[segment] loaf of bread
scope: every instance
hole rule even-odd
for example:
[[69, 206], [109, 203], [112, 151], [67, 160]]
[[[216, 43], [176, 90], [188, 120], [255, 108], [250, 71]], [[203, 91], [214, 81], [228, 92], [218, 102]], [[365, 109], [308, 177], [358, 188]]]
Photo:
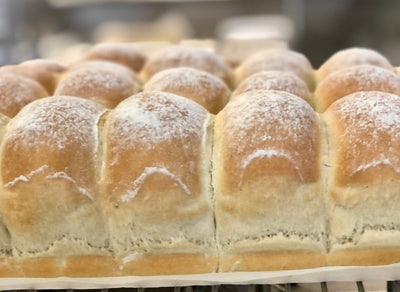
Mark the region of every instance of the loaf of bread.
[[[137, 75], [128, 60], [138, 49], [114, 44], [106, 50], [113, 56], [94, 60], [90, 57], [68, 69], [43, 59], [0, 68], [0, 277], [104, 277], [302, 269], [327, 266], [390, 264], [400, 262], [400, 89], [399, 77], [386, 58], [371, 50], [351, 49], [333, 56], [315, 72], [304, 55], [286, 50], [262, 52], [244, 61], [235, 72], [237, 79], [233, 82], [230, 70], [218, 55], [198, 48], [171, 46], [150, 57]], [[53, 94], [44, 80], [55, 82]], [[229, 86], [237, 85], [231, 99]]]

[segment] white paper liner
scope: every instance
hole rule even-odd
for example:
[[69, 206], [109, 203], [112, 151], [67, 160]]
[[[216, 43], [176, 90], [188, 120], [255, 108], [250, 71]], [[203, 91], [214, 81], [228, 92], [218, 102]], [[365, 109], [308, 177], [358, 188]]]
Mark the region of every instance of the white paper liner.
[[400, 279], [400, 263], [391, 265], [364, 267], [327, 267], [311, 269], [284, 271], [258, 272], [242, 272], [187, 275], [151, 276], [106, 277], [102, 278], [69, 278], [65, 277], [57, 278], [0, 278], [0, 290], [21, 289], [97, 289], [131, 287], [165, 287], [180, 286], [203, 285], [238, 284], [267, 284], [290, 283], [304, 283], [327, 282], [335, 281], [339, 282], [358, 281], [391, 281]]

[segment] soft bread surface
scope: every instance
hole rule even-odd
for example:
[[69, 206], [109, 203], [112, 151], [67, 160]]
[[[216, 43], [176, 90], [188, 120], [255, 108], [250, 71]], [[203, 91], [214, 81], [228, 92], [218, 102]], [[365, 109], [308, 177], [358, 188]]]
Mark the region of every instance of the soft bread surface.
[[290, 72], [296, 75], [303, 80], [311, 91], [313, 91], [315, 87], [314, 72], [312, 66], [306, 57], [300, 53], [288, 50], [264, 50], [252, 55], [243, 61], [243, 63], [236, 69], [235, 73], [238, 84], [251, 75], [263, 71], [269, 71], [273, 70], [277, 71]]
[[318, 70], [316, 75], [319, 82], [323, 80], [328, 76], [336, 71], [346, 68], [359, 65], [371, 65], [379, 67], [390, 70], [393, 70], [393, 67], [387, 59], [381, 54], [371, 49], [363, 48], [348, 48], [340, 51], [332, 55], [329, 59], [324, 62]]
[[[400, 220], [400, 170], [400, 97], [395, 95], [381, 92], [359, 92], [348, 96], [332, 104], [323, 116], [329, 129], [330, 161], [329, 189], [327, 194], [328, 210], [330, 229], [331, 252], [328, 259], [330, 264], [344, 265], [349, 264], [355, 265], [374, 264], [384, 264], [397, 262], [400, 258], [399, 248], [400, 238], [399, 224]], [[384, 253], [382, 249], [387, 249], [388, 255]]]
[[316, 108], [318, 112], [323, 112], [335, 101], [352, 93], [360, 91], [379, 91], [397, 94], [398, 96], [400, 93], [400, 77], [393, 71], [370, 65], [359, 65], [336, 71], [331, 74], [322, 81], [317, 87], [315, 92]]
[[143, 91], [161, 91], [173, 93], [185, 97], [194, 101], [201, 105], [211, 113], [216, 114], [224, 107], [228, 100], [230, 95], [230, 91], [226, 84], [222, 80], [207, 72], [187, 67], [180, 67], [178, 68], [166, 69], [154, 75], [146, 84]]
[[227, 64], [217, 55], [207, 50], [195, 47], [174, 45], [176, 46], [170, 46], [165, 49], [154, 56], [147, 61], [142, 71], [142, 75], [145, 80], [148, 80], [156, 73], [166, 69], [180, 67], [189, 67], [205, 71], [216, 76], [224, 81], [229, 87], [233, 86], [233, 78], [231, 70]]
[[13, 117], [27, 104], [33, 101], [44, 97], [49, 96], [48, 92], [44, 89], [42, 85], [33, 80], [23, 76], [10, 73], [0, 73], [0, 113], [8, 116], [9, 117]]
[[294, 74], [289, 72], [275, 71], [261, 71], [250, 76], [240, 83], [232, 95], [236, 96], [245, 92], [256, 90], [270, 90], [285, 91], [293, 94], [302, 98], [310, 104], [312, 104], [311, 94], [305, 82]]
[[[240, 254], [250, 252], [267, 252], [275, 250], [300, 251], [312, 251], [320, 254], [318, 265], [324, 265], [325, 241], [325, 231], [324, 209], [319, 164], [321, 136], [318, 116], [304, 100], [289, 93], [278, 91], [253, 91], [242, 94], [233, 100], [216, 116], [213, 179], [215, 194], [215, 212], [217, 228], [217, 238], [220, 250], [220, 267], [223, 271], [255, 269], [246, 265], [242, 267]], [[260, 270], [272, 268], [266, 259], [265, 264], [255, 263]], [[229, 267], [226, 261], [231, 262], [235, 253], [238, 257], [234, 266]]]
[[80, 97], [92, 100], [108, 108], [113, 108], [118, 105], [121, 101], [130, 96], [141, 91], [141, 84], [135, 73], [126, 67], [118, 64], [102, 61], [89, 61], [71, 69], [60, 81], [55, 92], [55, 96], [64, 95]]
[[[190, 100], [170, 93], [156, 92], [147, 92], [135, 95], [122, 102], [109, 114], [104, 131], [104, 165], [101, 184], [104, 193], [103, 208], [108, 220], [112, 247], [117, 257], [122, 259], [122, 267], [123, 273], [145, 274], [153, 272], [146, 270], [146, 264], [141, 268], [140, 263], [148, 257], [159, 255], [159, 261], [171, 254], [177, 254], [177, 263], [189, 273], [215, 271], [217, 267], [210, 181], [211, 141], [211, 132], [212, 118], [204, 108]], [[196, 263], [202, 256], [205, 264], [201, 270]], [[169, 270], [174, 267], [172, 261]], [[168, 267], [163, 273], [169, 273]]]
[[103, 44], [98, 44], [92, 47], [84, 59], [87, 60], [100, 60], [114, 62], [128, 67], [135, 72], [139, 72], [143, 66], [146, 60], [146, 58], [139, 48], [133, 44], [127, 43], [101, 43]]

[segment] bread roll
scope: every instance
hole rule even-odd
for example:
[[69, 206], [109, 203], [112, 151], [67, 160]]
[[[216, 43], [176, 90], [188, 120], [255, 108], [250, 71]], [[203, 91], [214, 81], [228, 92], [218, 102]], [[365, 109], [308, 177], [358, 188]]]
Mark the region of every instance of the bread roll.
[[0, 70], [0, 113], [1, 113], [9, 117], [13, 117], [19, 112], [22, 107], [31, 102], [37, 99], [45, 97], [49, 95], [48, 93], [40, 84], [33, 80], [20, 75], [13, 74], [9, 73], [2, 73]]
[[331, 247], [328, 259], [329, 265], [379, 265], [400, 262], [400, 195], [400, 97], [392, 94], [371, 91], [354, 93], [333, 103], [324, 114], [329, 135], [330, 155], [329, 169], [330, 171], [327, 198], [327, 212], [329, 216], [330, 234], [330, 243]]
[[104, 194], [103, 209], [108, 222], [108, 227], [112, 249], [119, 262], [121, 275], [189, 274], [194, 273], [215, 272], [217, 268], [217, 258], [214, 235], [215, 231], [212, 206], [212, 194], [210, 176], [211, 146], [213, 118], [206, 110], [191, 100], [170, 93], [158, 92], [148, 92], [135, 95], [121, 102], [110, 114], [105, 125], [104, 138], [104, 159], [101, 183]]
[[393, 68], [389, 61], [381, 54], [371, 49], [363, 48], [350, 48], [348, 49], [342, 50], [332, 55], [328, 60], [324, 62], [318, 70], [316, 74], [318, 81], [320, 82], [328, 76], [334, 72], [342, 69], [354, 66], [361, 65], [371, 65], [394, 71]]
[[227, 64], [217, 55], [207, 50], [188, 46], [180, 46], [176, 45], [174, 46], [170, 46], [160, 52], [147, 61], [142, 71], [143, 80], [148, 80], [156, 73], [166, 69], [178, 67], [189, 67], [205, 71], [218, 77], [224, 81], [231, 89], [233, 85], [233, 82], [231, 70]]
[[0, 67], [0, 74], [5, 73], [10, 73], [23, 76], [34, 80], [42, 85], [46, 89], [49, 94], [53, 93], [58, 81], [59, 75], [65, 71], [65, 67], [53, 61], [38, 59], [24, 62], [18, 65], [11, 65]]
[[248, 91], [257, 90], [270, 90], [285, 91], [293, 94], [300, 97], [306, 101], [310, 104], [313, 103], [310, 92], [305, 82], [301, 79], [292, 73], [288, 72], [274, 71], [261, 71], [250, 76], [240, 83], [232, 95], [234, 97]]
[[309, 268], [325, 265], [326, 233], [324, 206], [322, 191], [323, 184], [320, 174], [320, 156], [323, 151], [319, 118], [310, 105], [300, 98], [289, 93], [280, 91], [251, 91], [242, 94], [231, 101], [216, 117], [213, 165], [213, 184], [215, 192], [215, 212], [220, 260], [219, 271], [255, 271]]
[[199, 70], [187, 67], [181, 67], [177, 68], [167, 69], [155, 74], [144, 86], [144, 91], [161, 91], [173, 93], [190, 99], [201, 105], [211, 113], [216, 114], [224, 107], [228, 100], [230, 95], [230, 90], [224, 82], [215, 76], [204, 71]]
[[395, 72], [375, 66], [367, 65], [358, 65], [360, 66], [355, 66], [336, 71], [324, 79], [318, 86], [315, 92], [316, 108], [318, 112], [323, 112], [335, 101], [349, 94], [360, 91], [380, 91], [397, 94], [400, 94], [400, 77]]
[[108, 108], [113, 108], [117, 105], [124, 99], [140, 91], [141, 87], [140, 82], [134, 72], [124, 66], [109, 62], [101, 61], [90, 61], [82, 64], [74, 68], [61, 79], [54, 94], [57, 96], [64, 95], [80, 97], [92, 100]]
[[[69, 266], [69, 256], [85, 255], [92, 257], [110, 255], [108, 244], [108, 232], [105, 226], [105, 221], [97, 203], [98, 197], [99, 164], [97, 152], [99, 146], [97, 124], [105, 110], [102, 106], [86, 100], [74, 97], [50, 97], [37, 100], [25, 106], [9, 124], [2, 144], [1, 159], [1, 177], [0, 208], [1, 214], [12, 240], [12, 251], [13, 259], [26, 277], [53, 277], [67, 274], [62, 269]], [[86, 268], [94, 274], [102, 267], [89, 266]]]
[[103, 44], [98, 44], [92, 47], [85, 58], [85, 60], [101, 60], [113, 62], [129, 67], [132, 71], [138, 72], [140, 71], [145, 62], [146, 58], [140, 50], [134, 45], [130, 43], [101, 43]]
[[241, 82], [251, 75], [263, 71], [277, 71], [290, 72], [301, 78], [307, 85], [310, 91], [313, 91], [315, 87], [314, 74], [312, 66], [306, 57], [300, 53], [288, 50], [282, 50], [278, 49], [276, 50], [264, 50], [254, 54], [249, 57], [237, 68], [235, 72], [237, 83]]

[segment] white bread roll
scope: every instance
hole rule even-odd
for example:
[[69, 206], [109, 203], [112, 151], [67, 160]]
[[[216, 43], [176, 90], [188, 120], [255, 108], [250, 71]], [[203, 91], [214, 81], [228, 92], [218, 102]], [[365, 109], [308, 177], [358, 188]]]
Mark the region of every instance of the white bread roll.
[[102, 105], [108, 108], [113, 108], [119, 104], [124, 99], [140, 91], [141, 89], [141, 84], [138, 78], [134, 72], [125, 66], [114, 63], [103, 61], [92, 61], [83, 63], [72, 69], [61, 79], [54, 94], [56, 96], [74, 96], [89, 99]]
[[221, 79], [231, 88], [233, 87], [233, 78], [231, 70], [224, 60], [217, 55], [207, 50], [195, 47], [174, 45], [175, 46], [170, 46], [161, 51], [148, 60], [144, 66], [141, 74], [144, 80], [148, 80], [156, 73], [166, 69], [178, 67], [189, 67], [205, 71], [216, 76]]
[[10, 73], [5, 73], [0, 71], [0, 113], [12, 118], [21, 110], [23, 106], [33, 101], [44, 97], [49, 96], [48, 92], [44, 89], [42, 85], [31, 79], [23, 76]]
[[139, 72], [143, 66], [146, 60], [145, 56], [138, 47], [131, 43], [103, 43], [95, 45], [91, 48], [83, 60], [100, 60], [112, 62], [129, 67], [132, 71]]
[[0, 67], [0, 74], [5, 73], [10, 73], [23, 76], [34, 80], [43, 86], [50, 95], [52, 95], [57, 84], [58, 80], [60, 76], [66, 69], [65, 67], [56, 62], [47, 60], [39, 59], [35, 59], [24, 62], [18, 65], [9, 65]]
[[144, 91], [161, 91], [173, 93], [190, 99], [196, 102], [213, 114], [216, 114], [224, 107], [228, 100], [230, 95], [230, 91], [226, 84], [222, 80], [207, 72], [187, 67], [178, 67], [164, 70], [155, 74], [144, 86]]
[[371, 91], [354, 93], [333, 103], [323, 115], [327, 125], [330, 149], [329, 187], [327, 195], [327, 212], [329, 216], [330, 234], [330, 251], [327, 262], [331, 265], [379, 265], [400, 262], [400, 159], [400, 97], [392, 94]]
[[393, 67], [390, 63], [384, 56], [377, 52], [371, 49], [363, 48], [351, 48], [342, 50], [332, 55], [329, 59], [325, 61], [317, 71], [316, 74], [318, 82], [320, 82], [326, 78], [326, 77], [335, 72], [342, 69], [360, 65], [370, 65], [375, 66], [389, 70], [393, 70]]
[[263, 71], [277, 71], [290, 72], [296, 75], [306, 83], [310, 91], [313, 91], [315, 87], [314, 71], [308, 59], [300, 53], [288, 50], [273, 49], [269, 50], [264, 50], [250, 56], [236, 69], [235, 74], [237, 83], [239, 83], [251, 75]]
[[215, 212], [220, 259], [219, 271], [253, 271], [309, 268], [325, 265], [326, 235], [324, 205], [322, 193], [322, 181], [320, 175], [320, 159], [322, 148], [322, 141], [319, 118], [310, 105], [300, 98], [289, 93], [278, 91], [249, 91], [230, 101], [226, 107], [217, 115], [215, 123], [215, 135], [213, 165], [213, 182], [215, 193]]
[[135, 95], [121, 102], [109, 115], [105, 125], [104, 136], [104, 163], [101, 183], [103, 194], [103, 209], [108, 221], [108, 228], [110, 232], [112, 249], [119, 262], [121, 275], [189, 274], [194, 273], [215, 272], [217, 268], [217, 257], [215, 245], [210, 171], [212, 130], [213, 118], [206, 110], [191, 100], [173, 94], [162, 92], [148, 92]]
[[251, 75], [242, 82], [241, 82], [232, 95], [234, 97], [248, 91], [257, 90], [272, 90], [285, 91], [300, 97], [312, 105], [313, 104], [312, 97], [307, 85], [304, 81], [294, 74], [289, 72], [275, 71], [263, 71]]
[[328, 76], [321, 82], [318, 85], [315, 92], [316, 110], [319, 112], [324, 112], [332, 103], [341, 98], [355, 92], [362, 91], [379, 91], [397, 94], [400, 95], [400, 77], [395, 72], [375, 66], [367, 65], [360, 65], [342, 69], [334, 72]]
[[[69, 267], [69, 260], [74, 261], [74, 257], [82, 255], [92, 257], [109, 255], [107, 229], [97, 201], [98, 197], [99, 164], [97, 152], [99, 146], [97, 124], [105, 110], [102, 106], [83, 99], [72, 97], [49, 97], [35, 101], [24, 107], [14, 119], [8, 124], [1, 151], [1, 176], [0, 211], [12, 239], [12, 256], [26, 277], [51, 277], [69, 274], [62, 270]], [[96, 266], [86, 267], [96, 274]], [[79, 269], [79, 262], [75, 266]]]

